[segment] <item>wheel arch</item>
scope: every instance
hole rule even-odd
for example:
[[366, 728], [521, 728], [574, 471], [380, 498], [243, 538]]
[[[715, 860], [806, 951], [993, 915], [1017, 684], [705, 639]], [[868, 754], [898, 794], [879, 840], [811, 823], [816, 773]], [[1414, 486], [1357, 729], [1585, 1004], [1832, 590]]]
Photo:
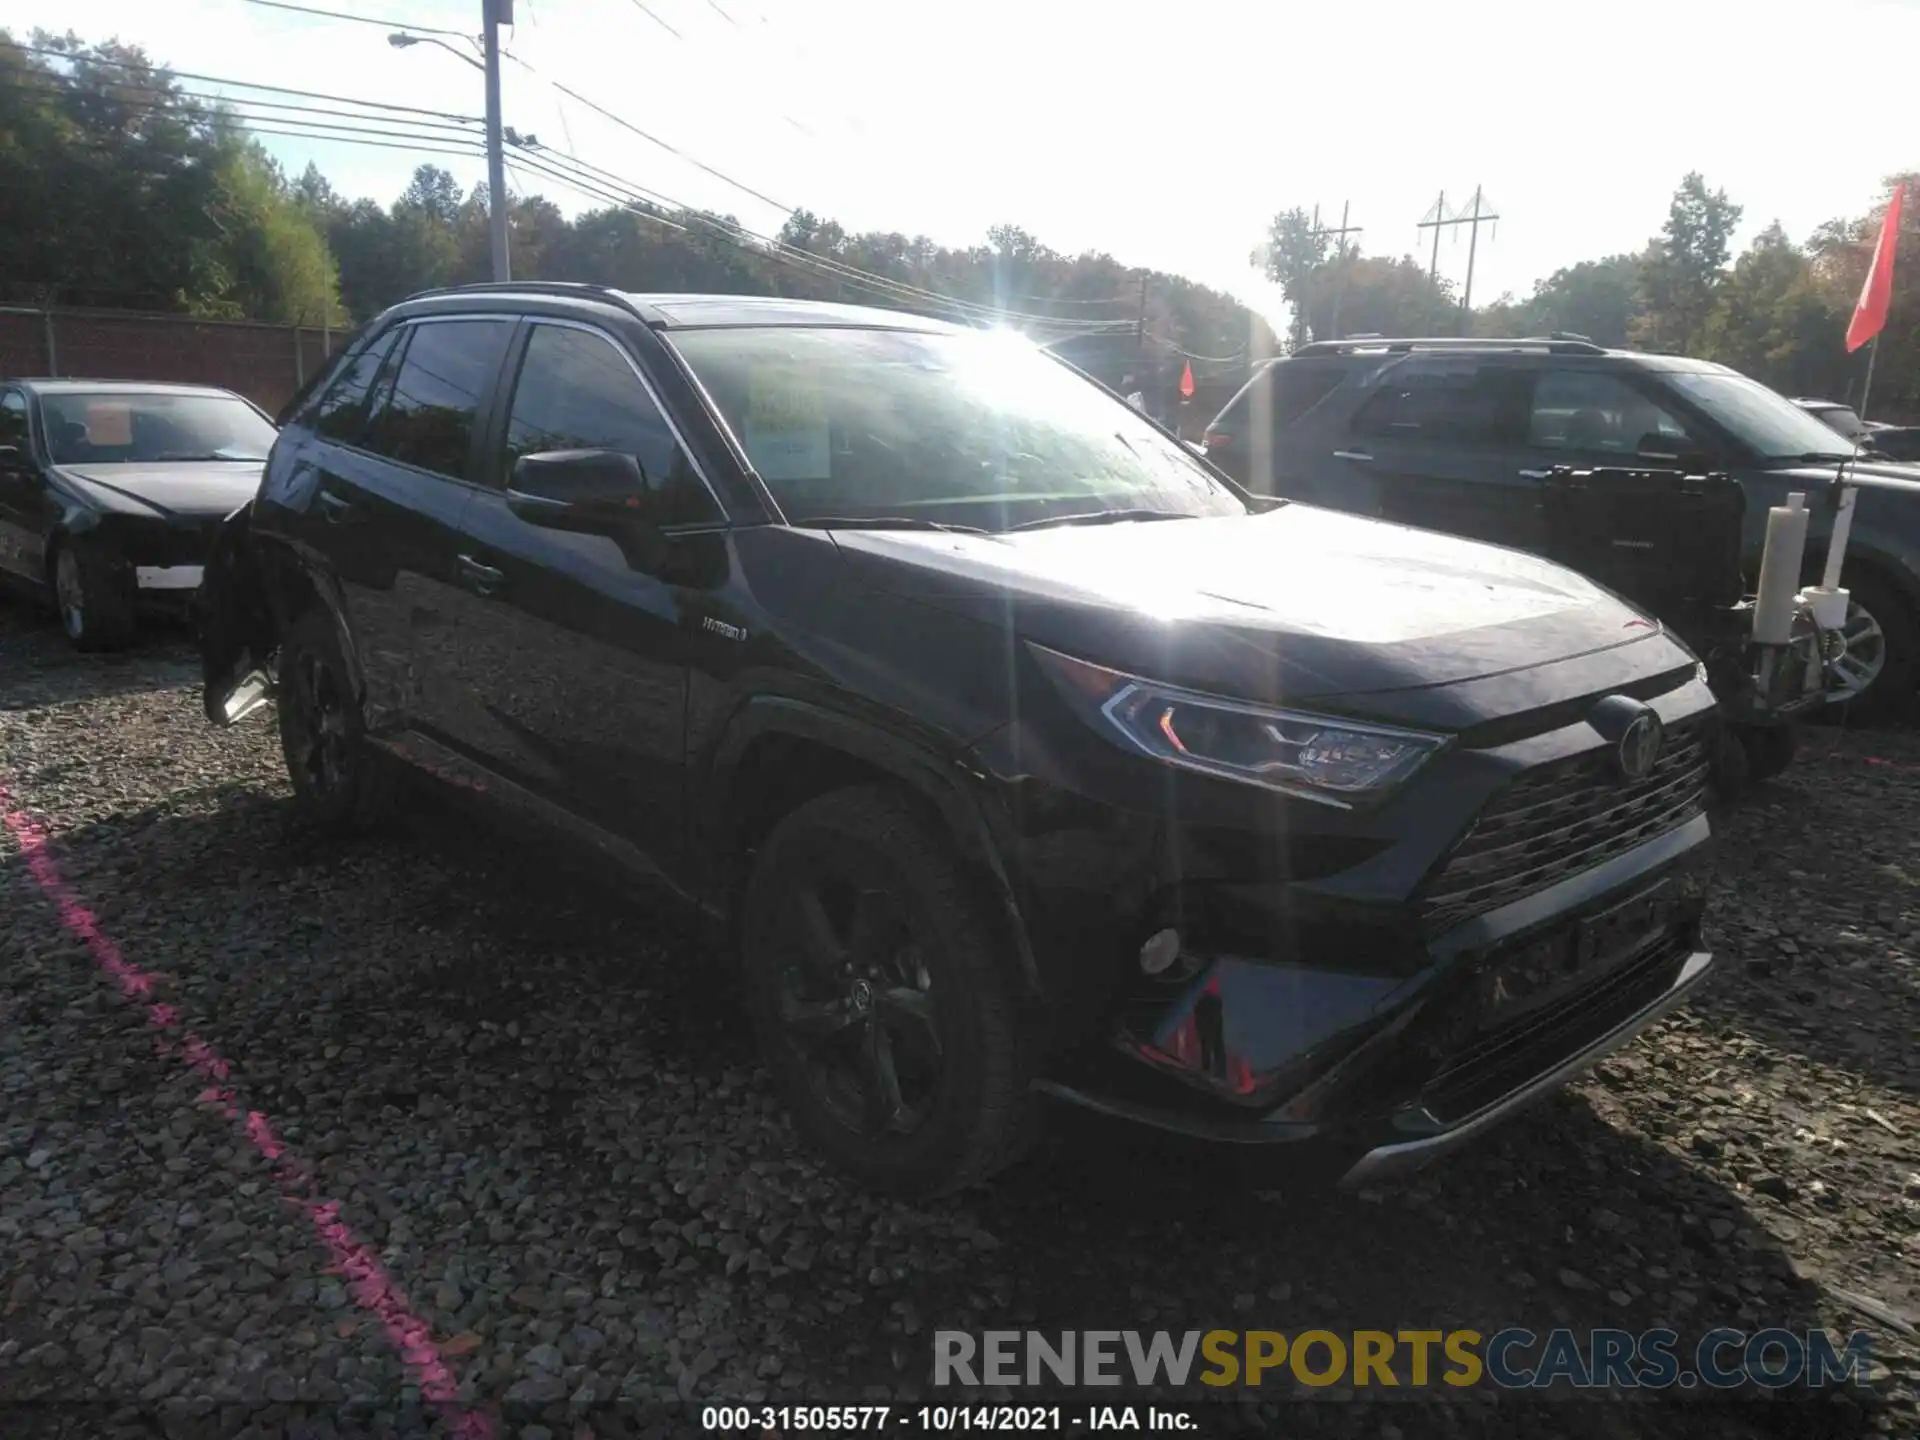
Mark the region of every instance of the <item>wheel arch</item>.
[[970, 788], [963, 754], [942, 754], [916, 740], [813, 701], [771, 696], [750, 698], [733, 716], [712, 751], [695, 808], [700, 828], [695, 838], [715, 898], [734, 924], [751, 859], [774, 825], [807, 801], [834, 790], [862, 783], [886, 783], [908, 795], [954, 847], [989, 921], [1014, 956], [1017, 979], [1030, 998], [1040, 997], [1043, 987], [1009, 873], [985, 812]]

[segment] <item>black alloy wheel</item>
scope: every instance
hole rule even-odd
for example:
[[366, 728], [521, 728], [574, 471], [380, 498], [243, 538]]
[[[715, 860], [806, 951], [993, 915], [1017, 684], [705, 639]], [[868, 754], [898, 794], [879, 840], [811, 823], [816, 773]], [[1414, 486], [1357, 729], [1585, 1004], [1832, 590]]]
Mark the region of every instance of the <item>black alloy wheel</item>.
[[319, 828], [343, 834], [374, 828], [391, 813], [393, 770], [365, 741], [360, 708], [330, 615], [316, 606], [292, 623], [280, 651], [277, 702], [282, 750], [297, 806]]
[[1013, 988], [965, 876], [943, 839], [900, 797], [874, 786], [819, 796], [782, 820], [761, 848], [746, 894], [742, 940], [748, 1002], [763, 1050], [801, 1130], [833, 1159], [874, 1187], [912, 1196], [943, 1193], [981, 1180], [1017, 1156], [1030, 1134], [1029, 1070]]

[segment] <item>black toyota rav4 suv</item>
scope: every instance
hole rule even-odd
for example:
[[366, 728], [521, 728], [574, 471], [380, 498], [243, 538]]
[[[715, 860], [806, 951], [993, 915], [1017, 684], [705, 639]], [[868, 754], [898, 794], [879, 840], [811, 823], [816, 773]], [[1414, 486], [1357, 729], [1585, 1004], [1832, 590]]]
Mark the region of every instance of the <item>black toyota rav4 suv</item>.
[[982, 1179], [1017, 1153], [1045, 1099], [1176, 1132], [1332, 1161], [1354, 1181], [1422, 1162], [1560, 1082], [1675, 1004], [1709, 969], [1701, 939], [1704, 745], [1713, 707], [1694, 656], [1645, 617], [1569, 571], [1515, 552], [1302, 505], [1252, 499], [1123, 401], [1019, 338], [892, 312], [772, 299], [630, 295], [581, 286], [522, 284], [430, 292], [384, 313], [287, 413], [257, 498], [227, 522], [203, 588], [207, 715], [226, 724], [274, 697], [297, 804], [330, 828], [378, 821], [410, 767], [443, 778], [490, 810], [578, 841], [718, 920], [770, 1069], [805, 1134], [869, 1183], [924, 1194]]

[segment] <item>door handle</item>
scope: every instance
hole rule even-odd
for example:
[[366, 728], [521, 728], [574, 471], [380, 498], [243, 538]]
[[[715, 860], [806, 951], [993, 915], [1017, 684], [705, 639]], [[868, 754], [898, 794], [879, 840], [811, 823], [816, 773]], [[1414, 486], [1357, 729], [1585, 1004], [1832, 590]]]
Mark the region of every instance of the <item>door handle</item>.
[[460, 575], [467, 587], [480, 595], [491, 595], [504, 583], [506, 576], [502, 570], [485, 564], [466, 554], [457, 556]]
[[322, 489], [317, 495], [317, 502], [327, 523], [332, 524], [346, 523], [355, 517], [355, 508], [349, 501], [335, 493]]
[[1537, 481], [1543, 481], [1551, 477], [1551, 471], [1544, 469], [1523, 469], [1518, 472], [1520, 478]]
[[1374, 457], [1370, 454], [1365, 452], [1345, 450], [1336, 450], [1334, 454], [1335, 458], [1354, 462], [1371, 463]]

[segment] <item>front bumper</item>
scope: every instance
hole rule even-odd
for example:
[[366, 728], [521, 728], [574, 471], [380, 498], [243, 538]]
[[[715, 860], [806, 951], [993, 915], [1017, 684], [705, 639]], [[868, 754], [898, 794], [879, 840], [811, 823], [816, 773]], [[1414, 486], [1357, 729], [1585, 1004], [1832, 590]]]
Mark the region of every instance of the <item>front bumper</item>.
[[[1074, 905], [1080, 955], [1100, 945], [1108, 973], [1127, 972], [1096, 1025], [1062, 1047], [1038, 1090], [1072, 1108], [1249, 1154], [1287, 1152], [1287, 1166], [1317, 1173], [1330, 1161], [1356, 1185], [1429, 1162], [1576, 1074], [1673, 1008], [1710, 973], [1699, 862], [1711, 832], [1702, 807], [1712, 699], [1699, 682], [1659, 702], [1676, 741], [1648, 780], [1596, 793], [1579, 778], [1596, 753], [1586, 722], [1453, 758], [1453, 769], [1397, 816], [1384, 816], [1337, 855], [1334, 836], [1301, 836], [1282, 859], [1294, 878], [1259, 879], [1222, 844], [1158, 846], [1178, 858], [1116, 883], [1082, 865], [1083, 880], [1156, 897], [1124, 916], [1096, 942], [1097, 916], [1089, 904]], [[1143, 977], [1137, 954], [1142, 938], [1160, 924], [1177, 924], [1186, 942], [1179, 976]], [[1225, 856], [1226, 878], [1200, 873], [1209, 854]]]
[[1713, 962], [1705, 950], [1690, 952], [1659, 997], [1573, 1054], [1467, 1118], [1424, 1137], [1381, 1144], [1366, 1152], [1341, 1178], [1342, 1185], [1355, 1187], [1415, 1172], [1581, 1074], [1676, 1007], [1708, 976]]

